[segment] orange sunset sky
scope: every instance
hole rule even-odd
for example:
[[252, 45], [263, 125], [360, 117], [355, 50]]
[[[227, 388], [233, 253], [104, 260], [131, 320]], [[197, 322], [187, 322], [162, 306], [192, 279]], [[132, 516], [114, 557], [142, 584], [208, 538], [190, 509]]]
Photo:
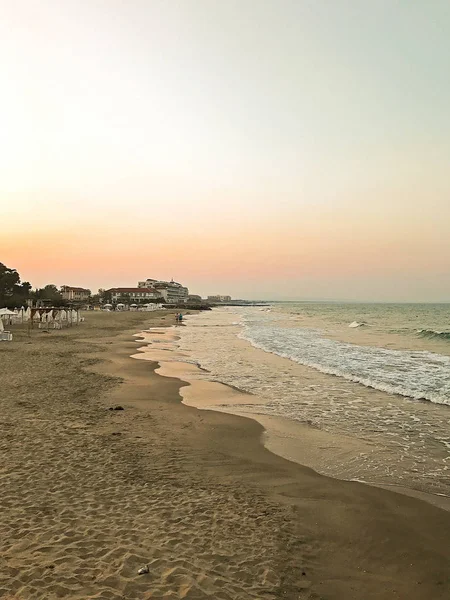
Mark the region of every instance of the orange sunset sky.
[[134, 285], [146, 277], [181, 280], [193, 293], [267, 299], [341, 299], [375, 301], [450, 301], [450, 78], [450, 11], [448, 2], [400, 2], [277, 0], [212, 2], [208, 0], [57, 1], [5, 3], [0, 24], [0, 259], [36, 287], [48, 283], [76, 285], [93, 289]]

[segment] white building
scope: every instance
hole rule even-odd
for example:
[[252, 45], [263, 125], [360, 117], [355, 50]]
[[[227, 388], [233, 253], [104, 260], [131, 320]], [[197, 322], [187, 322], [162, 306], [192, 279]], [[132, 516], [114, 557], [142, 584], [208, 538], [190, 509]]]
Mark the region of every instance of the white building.
[[215, 295], [213, 296], [208, 296], [207, 298], [208, 302], [218, 303], [219, 302], [231, 302], [231, 296], [227, 295]]
[[167, 303], [172, 303], [174, 304], [183, 303], [190, 293], [187, 287], [183, 286], [179, 283], [172, 280], [170, 282], [151, 279], [146, 279], [148, 280], [138, 282], [138, 288], [148, 288], [150, 287], [156, 290], [160, 296], [164, 298]]
[[111, 301], [114, 303], [126, 301], [132, 303], [142, 303], [147, 302], [150, 300], [155, 300], [163, 297], [161, 293], [153, 288], [141, 287], [136, 288], [126, 287], [120, 287], [116, 288], [111, 288], [105, 292], [111, 295]]
[[63, 299], [69, 301], [87, 301], [89, 298], [91, 293], [89, 289], [64, 285], [61, 288], [61, 294]]

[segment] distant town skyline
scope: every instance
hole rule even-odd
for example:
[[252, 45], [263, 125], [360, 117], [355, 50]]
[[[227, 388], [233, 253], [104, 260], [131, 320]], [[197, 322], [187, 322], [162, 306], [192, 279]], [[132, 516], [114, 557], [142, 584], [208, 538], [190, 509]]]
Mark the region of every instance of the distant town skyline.
[[[450, 300], [443, 299], [433, 300], [402, 300], [397, 298], [378, 299], [347, 297], [336, 298], [331, 296], [308, 296], [305, 292], [304, 296], [284, 296], [275, 295], [271, 296], [241, 295], [235, 295], [231, 294], [231, 299], [254, 300], [288, 302], [299, 302], [362, 303], [436, 303], [450, 304]], [[217, 292], [217, 290], [208, 290], [201, 292], [197, 291], [195, 288], [191, 289], [189, 282], [178, 281], [189, 288], [189, 295], [200, 295], [204, 300], [209, 296], [228, 296], [227, 292]], [[86, 285], [74, 286], [89, 290], [95, 295], [99, 289], [107, 290], [112, 287], [122, 287], [123, 280], [121, 280], [120, 285]], [[31, 282], [34, 288], [38, 288], [50, 283], [56, 284], [58, 288], [71, 284], [63, 284], [56, 283], [51, 278], [47, 280], [43, 280], [38, 284]], [[136, 282], [128, 282], [130, 287], [136, 288]], [[27, 281], [26, 277], [22, 277], [22, 281]], [[128, 287], [126, 282], [123, 287]]]
[[181, 280], [196, 295], [222, 294], [245, 299], [320, 299], [368, 301], [450, 301], [450, 180], [447, 173], [450, 160], [450, 11], [446, 0], [419, 3], [359, 0], [339, 1], [276, 0], [211, 2], [207, 0], [100, 2], [42, 0], [4, 4], [0, 24], [0, 127], [2, 138], [0, 149], [0, 260], [38, 287], [50, 283], [91, 288], [129, 286], [146, 277]]

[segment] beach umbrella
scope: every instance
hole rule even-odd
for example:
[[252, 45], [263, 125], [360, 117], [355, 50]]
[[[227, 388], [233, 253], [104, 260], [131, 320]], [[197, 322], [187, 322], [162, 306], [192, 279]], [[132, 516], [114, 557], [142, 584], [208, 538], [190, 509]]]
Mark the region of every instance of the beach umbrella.
[[2, 308], [1, 310], [0, 308], [0, 320], [4, 319], [7, 324], [11, 324], [12, 322], [12, 318], [15, 317], [15, 313], [12, 311], [6, 308]]

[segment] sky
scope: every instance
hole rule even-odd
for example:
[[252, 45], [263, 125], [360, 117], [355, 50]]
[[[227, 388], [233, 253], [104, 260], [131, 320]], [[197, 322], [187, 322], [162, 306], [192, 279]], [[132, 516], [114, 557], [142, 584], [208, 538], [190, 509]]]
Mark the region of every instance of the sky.
[[255, 299], [342, 299], [368, 301], [450, 301], [450, 2], [444, 0], [121, 0], [18, 0], [1, 4], [0, 35], [0, 262], [17, 269], [23, 279], [38, 287], [49, 283], [98, 288], [133, 285], [145, 278], [174, 279], [187, 285], [192, 293]]

